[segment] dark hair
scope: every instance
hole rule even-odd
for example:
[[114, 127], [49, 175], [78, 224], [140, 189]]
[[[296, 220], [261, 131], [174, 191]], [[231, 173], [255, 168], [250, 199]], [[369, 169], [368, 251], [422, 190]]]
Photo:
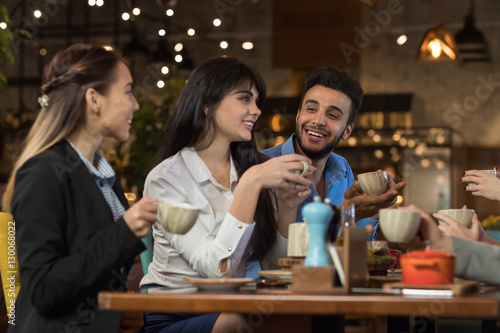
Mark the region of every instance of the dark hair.
[[[185, 147], [194, 146], [207, 136], [209, 137], [208, 145], [212, 143], [216, 136], [217, 129], [213, 114], [225, 96], [235, 89], [246, 84], [250, 87], [254, 86], [258, 93], [257, 106], [261, 109], [266, 96], [266, 88], [262, 77], [253, 69], [235, 57], [221, 57], [208, 60], [203, 63], [192, 72], [180, 95], [174, 111], [169, 120], [161, 146], [155, 158], [155, 166]], [[256, 225], [251, 240], [252, 252], [251, 259], [262, 260], [269, 251], [276, 241], [277, 221], [271, 191], [265, 188], [260, 194], [254, 218]], [[251, 140], [247, 142], [232, 142], [230, 148], [232, 157], [240, 177], [250, 167], [267, 159], [259, 153], [253, 135]], [[205, 115], [204, 109], [208, 111]]]
[[308, 74], [305, 85], [305, 90], [301, 98], [299, 106], [301, 109], [305, 94], [313, 87], [318, 85], [338, 91], [344, 94], [350, 98], [352, 103], [347, 124], [348, 125], [352, 124], [356, 115], [360, 108], [363, 100], [363, 90], [358, 81], [353, 78], [348, 72], [339, 70], [337, 68], [329, 66], [331, 67], [323, 67], [317, 68]]
[[102, 47], [84, 44], [74, 44], [66, 49], [58, 52], [44, 70], [41, 92], [46, 100], [28, 134], [23, 151], [14, 166], [3, 200], [3, 208], [9, 211], [14, 187], [15, 175], [24, 162], [33, 156], [47, 149], [70, 134], [82, 121], [85, 111], [85, 94], [87, 89], [92, 88], [105, 95], [116, 77], [116, 68], [119, 62], [125, 62], [118, 54]]

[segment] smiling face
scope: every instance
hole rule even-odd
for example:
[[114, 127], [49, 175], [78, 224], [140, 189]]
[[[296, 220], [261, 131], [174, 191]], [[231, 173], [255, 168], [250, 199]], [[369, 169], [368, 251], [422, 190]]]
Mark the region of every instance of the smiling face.
[[215, 120], [217, 128], [217, 139], [221, 139], [229, 143], [231, 142], [248, 141], [252, 139], [252, 130], [254, 125], [261, 113], [261, 111], [256, 104], [258, 97], [258, 93], [254, 86], [243, 85], [229, 92], [220, 103], [214, 113]]
[[115, 78], [113, 82], [109, 87], [107, 93], [103, 95], [99, 95], [100, 101], [100, 118], [101, 128], [104, 136], [115, 138], [120, 141], [124, 141], [128, 139], [134, 112], [138, 111], [139, 106], [132, 92], [132, 78], [129, 69], [120, 61], [115, 68]]
[[352, 101], [344, 94], [335, 90], [321, 86], [315, 86], [308, 90], [303, 99], [303, 103], [296, 117], [296, 134], [298, 149], [305, 155], [314, 160], [321, 159], [328, 156], [338, 144], [341, 139], [347, 139], [352, 131], [352, 124], [347, 125]]

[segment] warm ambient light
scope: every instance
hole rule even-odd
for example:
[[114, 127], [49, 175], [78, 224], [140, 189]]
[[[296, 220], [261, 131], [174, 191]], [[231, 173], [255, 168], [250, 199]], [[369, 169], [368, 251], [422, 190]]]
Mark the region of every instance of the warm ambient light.
[[159, 29], [158, 34], [160, 36], [165, 36], [166, 32], [164, 29]]
[[188, 28], [187, 34], [190, 36], [194, 36], [195, 34], [195, 29], [190, 28], [189, 30]]
[[6, 29], [7, 28], [7, 24], [4, 22], [0, 22], [0, 29]]
[[245, 42], [242, 44], [242, 48], [246, 50], [250, 50], [253, 49], [254, 46], [253, 43], [249, 42]]
[[39, 10], [35, 10], [33, 14], [36, 18], [40, 18], [42, 15], [41, 11]]
[[227, 49], [228, 45], [229, 44], [225, 41], [223, 41], [220, 43], [220, 47], [223, 49]]
[[279, 114], [274, 114], [271, 120], [271, 129], [275, 132], [280, 132], [284, 130], [284, 125], [282, 121], [282, 116]]
[[407, 36], [403, 34], [404, 35], [400, 35], [397, 39], [396, 41], [398, 45], [402, 45], [406, 43], [407, 39]]
[[214, 19], [213, 24], [214, 26], [219, 27], [221, 24], [221, 20], [217, 18], [218, 19]]
[[178, 54], [175, 56], [175, 61], [179, 63], [182, 62], [183, 58], [182, 55]]
[[166, 12], [166, 15], [169, 16], [173, 16], [174, 15], [174, 11], [172, 9], [168, 9]]
[[177, 52], [179, 52], [183, 49], [183, 45], [182, 43], [178, 43], [174, 46], [174, 50]]
[[95, 6], [96, 5], [96, 1], [94, 0], [89, 0], [88, 3], [89, 6]]
[[165, 75], [169, 73], [169, 68], [167, 66], [163, 66], [161, 69], [161, 73]]
[[136, 16], [140, 15], [141, 12], [139, 8], [138, 9], [137, 7], [133, 9], [132, 13]]
[[137, 198], [136, 194], [132, 192], [126, 192], [128, 193], [124, 193], [127, 200], [130, 201], [135, 201]]
[[130, 14], [125, 12], [125, 13], [122, 14], [122, 20], [126, 21], [130, 19]]
[[104, 5], [104, 1], [102, 0], [97, 0], [96, 3], [96, 4], [98, 7], [102, 7]]
[[443, 60], [454, 61], [458, 60], [458, 50], [453, 37], [449, 29], [445, 24], [436, 28], [430, 30], [425, 34], [423, 42], [422, 42], [417, 56], [417, 60], [432, 60], [430, 61]]

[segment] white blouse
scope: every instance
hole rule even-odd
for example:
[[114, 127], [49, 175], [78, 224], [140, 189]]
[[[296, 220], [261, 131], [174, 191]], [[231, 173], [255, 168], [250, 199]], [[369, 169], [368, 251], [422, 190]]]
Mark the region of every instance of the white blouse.
[[[230, 182], [230, 189], [226, 188], [220, 185], [214, 178], [206, 165], [199, 156], [193, 147], [187, 147], [159, 164], [148, 174], [145, 184], [144, 195], [153, 198], [169, 203], [188, 203], [200, 208], [200, 214], [193, 228], [184, 235], [175, 235], [167, 232], [158, 221], [153, 225], [154, 251], [153, 260], [148, 269], [148, 274], [141, 280], [141, 285], [155, 284], [167, 289], [190, 289], [191, 285], [181, 282], [185, 278], [200, 278], [243, 277], [245, 273], [248, 255], [247, 247], [255, 224], [242, 223], [227, 212], [232, 204], [238, 179], [237, 172], [231, 157]], [[221, 272], [221, 263], [222, 259], [227, 259], [227, 268], [226, 272]]]

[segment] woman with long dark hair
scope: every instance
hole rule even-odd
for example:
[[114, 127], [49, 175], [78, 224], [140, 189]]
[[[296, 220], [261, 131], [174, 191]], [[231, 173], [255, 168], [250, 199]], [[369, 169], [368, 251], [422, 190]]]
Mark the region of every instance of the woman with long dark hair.
[[[248, 259], [259, 260], [264, 268], [275, 268], [278, 258], [286, 255], [286, 233], [290, 220], [278, 218], [278, 211], [281, 201], [275, 202], [272, 188], [281, 193], [277, 198], [286, 198], [291, 195], [304, 199], [310, 192], [310, 181], [290, 171], [304, 169], [303, 161], [310, 164], [309, 158], [299, 155], [289, 155], [269, 160], [258, 152], [253, 135], [253, 128], [260, 115], [266, 92], [265, 84], [258, 73], [236, 58], [222, 57], [209, 60], [200, 65], [190, 76], [183, 90], [167, 127], [163, 142], [157, 156], [156, 165], [146, 179], [144, 195], [167, 202], [186, 202], [200, 208], [201, 213], [194, 227], [185, 235], [170, 235], [158, 222], [153, 227], [154, 245], [154, 257], [140, 285], [148, 287], [150, 292], [157, 290], [188, 290], [194, 288], [185, 279], [202, 277], [207, 278], [240, 277], [244, 276]], [[205, 332], [234, 331], [245, 320], [238, 315], [225, 313], [194, 316], [183, 314], [156, 314], [146, 313], [146, 332]], [[291, 188], [289, 182], [297, 183], [297, 188]]]
[[97, 294], [104, 290], [124, 290], [128, 272], [135, 257], [145, 248], [140, 238], [148, 234], [152, 223], [156, 220], [155, 199], [143, 198], [130, 209], [112, 168], [98, 149], [106, 136], [122, 141], [128, 139], [131, 122], [139, 106], [132, 93], [132, 77], [122, 58], [114, 52], [99, 46], [76, 44], [56, 54], [44, 71], [42, 95], [39, 99], [41, 110], [29, 133], [23, 150], [15, 165], [3, 198], [3, 208], [14, 215], [20, 273], [21, 287], [15, 306], [15, 325], [10, 325], [9, 332], [119, 332], [121, 312], [97, 311]]

